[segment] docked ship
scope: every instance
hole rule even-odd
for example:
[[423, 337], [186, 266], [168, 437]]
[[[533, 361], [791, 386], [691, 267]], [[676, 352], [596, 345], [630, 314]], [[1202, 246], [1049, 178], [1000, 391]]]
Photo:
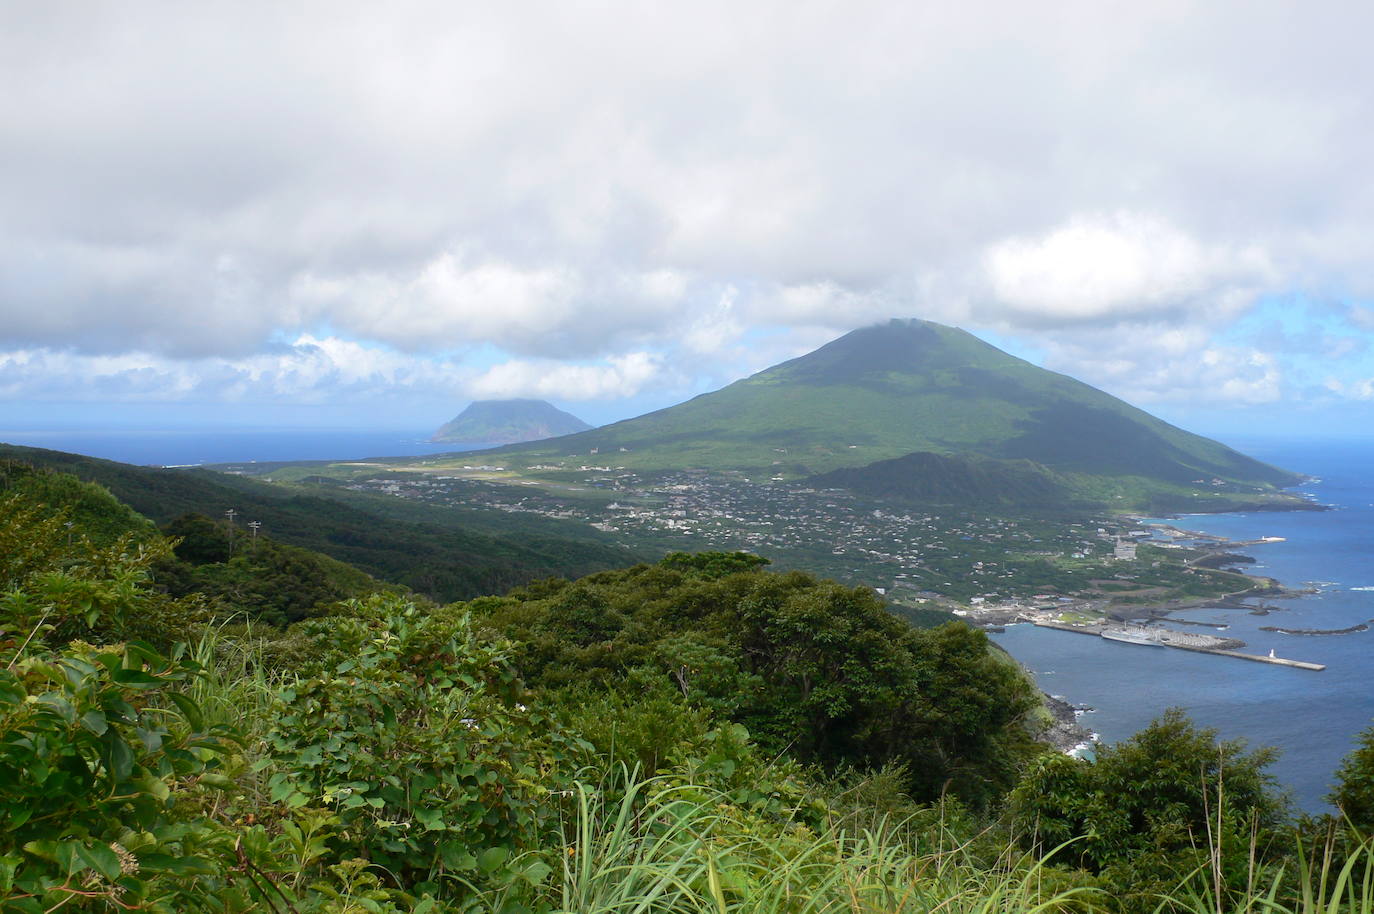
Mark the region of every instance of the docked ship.
[[1103, 639], [1138, 645], [1163, 647], [1164, 645], [1159, 639], [1159, 632], [1142, 629], [1135, 630], [1125, 629], [1119, 630], [1107, 629], [1099, 633]]

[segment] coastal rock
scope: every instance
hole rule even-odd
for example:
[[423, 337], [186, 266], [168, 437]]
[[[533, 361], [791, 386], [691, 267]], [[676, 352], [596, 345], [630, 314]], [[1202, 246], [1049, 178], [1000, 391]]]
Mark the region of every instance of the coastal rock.
[[1041, 733], [1036, 736], [1039, 741], [1067, 754], [1080, 747], [1095, 740], [1096, 734], [1081, 725], [1078, 719], [1078, 708], [1063, 699], [1044, 693], [1044, 703], [1054, 721]]
[[1341, 635], [1362, 632], [1369, 629], [1369, 625], [1365, 622], [1356, 625], [1339, 629], [1295, 629], [1272, 626], [1261, 627], [1260, 631], [1279, 633], [1290, 635]]

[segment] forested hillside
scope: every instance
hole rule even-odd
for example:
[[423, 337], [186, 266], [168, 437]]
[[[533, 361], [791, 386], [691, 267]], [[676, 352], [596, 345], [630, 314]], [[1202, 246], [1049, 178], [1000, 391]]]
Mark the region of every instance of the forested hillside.
[[812, 477], [806, 482], [821, 488], [842, 488], [863, 495], [905, 504], [936, 504], [983, 507], [1004, 507], [1016, 510], [1084, 510], [1089, 506], [1075, 504], [1072, 488], [1054, 473], [1028, 460], [1009, 461], [975, 456], [949, 456], [931, 453], [913, 453], [895, 459], [878, 461], [863, 467], [839, 469]]
[[905, 627], [869, 591], [769, 569], [747, 553], [674, 554], [660, 561], [441, 606], [304, 549], [238, 536], [231, 549], [221, 522], [186, 514], [160, 530], [95, 484], [10, 463], [0, 498], [0, 912], [117, 911], [202, 912], [696, 912], [1369, 911], [1372, 734], [1346, 764], [1335, 796], [1350, 818], [1295, 822], [1265, 771], [1267, 753], [1222, 743], [1175, 712], [1091, 762], [1064, 757], [1036, 743], [1036, 702], [1027, 679], [961, 622], [922, 632]]
[[461, 599], [498, 591], [551, 575], [577, 575], [630, 563], [639, 558], [594, 530], [537, 517], [521, 518], [518, 523], [500, 517], [486, 520], [476, 512], [460, 512], [409, 505], [403, 520], [387, 510], [393, 506], [359, 498], [347, 503], [209, 471], [137, 467], [73, 454], [0, 444], [0, 459], [43, 466], [101, 484], [132, 508], [160, 524], [191, 513], [219, 519], [228, 508], [236, 509], [239, 525], [255, 520], [276, 541], [318, 551], [383, 579], [439, 600]]

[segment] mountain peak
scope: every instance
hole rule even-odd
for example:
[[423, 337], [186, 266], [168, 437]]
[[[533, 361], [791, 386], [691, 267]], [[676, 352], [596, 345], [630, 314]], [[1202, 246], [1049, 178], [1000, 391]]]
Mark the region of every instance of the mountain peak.
[[782, 372], [795, 381], [826, 383], [893, 372], [902, 373], [977, 364], [994, 354], [1003, 358], [1012, 358], [963, 330], [920, 319], [894, 319], [887, 322], [856, 329], [807, 354], [767, 370]]
[[440, 428], [430, 439], [436, 442], [448, 442], [492, 444], [510, 444], [534, 441], [589, 430], [591, 426], [569, 413], [558, 409], [546, 401], [533, 399], [478, 400], [471, 404], [460, 414]]

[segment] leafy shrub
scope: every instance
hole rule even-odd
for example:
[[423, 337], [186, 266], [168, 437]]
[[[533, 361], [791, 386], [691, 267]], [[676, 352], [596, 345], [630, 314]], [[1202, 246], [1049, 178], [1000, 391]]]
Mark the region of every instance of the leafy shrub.
[[1012, 794], [1013, 818], [1030, 845], [1045, 850], [1078, 838], [1063, 854], [1091, 872], [1102, 874], [1127, 900], [1127, 909], [1153, 910], [1157, 899], [1198, 869], [1212, 869], [1228, 892], [1246, 888], [1254, 864], [1281, 858], [1286, 849], [1286, 800], [1275, 791], [1272, 777], [1264, 771], [1274, 758], [1272, 750], [1247, 751], [1240, 741], [1217, 741], [1216, 730], [1195, 727], [1179, 709], [1171, 709], [1147, 728], [1115, 746], [1102, 748], [1095, 762], [1047, 755], [1034, 765]]
[[338, 858], [362, 858], [380, 867], [396, 885], [461, 894], [463, 885], [542, 881], [551, 869], [531, 853], [557, 824], [559, 737], [544, 714], [520, 704], [526, 697], [508, 661], [509, 645], [476, 637], [464, 615], [427, 611], [389, 595], [346, 604], [344, 615], [301, 623], [297, 628], [315, 642], [318, 660], [280, 694], [275, 723], [267, 737], [270, 796], [290, 811], [319, 806], [333, 810], [338, 820], [331, 851]]
[[0, 500], [0, 605], [0, 638], [7, 634], [33, 647], [58, 646], [75, 639], [99, 642], [147, 640], [166, 646], [204, 618], [203, 601], [194, 595], [178, 601], [153, 588], [150, 567], [170, 554], [170, 544], [160, 537], [129, 531], [101, 542], [90, 538], [81, 525], [68, 525], [69, 512], [14, 493]]
[[61, 654], [21, 657], [12, 641], [0, 655], [9, 662], [0, 672], [0, 772], [0, 854], [0, 911], [29, 914], [56, 909], [117, 909], [192, 910], [205, 908], [211, 896], [248, 905], [251, 891], [229, 887], [231, 868], [237, 864], [233, 838], [225, 829], [187, 807], [229, 785], [219, 772], [221, 756], [232, 747], [233, 731], [204, 725], [198, 707], [178, 689], [199, 670], [183, 657], [166, 658], [142, 643], [111, 651], [77, 644]]
[[1343, 760], [1337, 774], [1337, 783], [1329, 799], [1354, 826], [1365, 835], [1374, 834], [1374, 726], [1359, 733], [1356, 747]]
[[710, 716], [705, 710], [690, 706], [663, 685], [642, 690], [632, 690], [632, 685], [626, 682], [625, 687], [610, 690], [583, 688], [548, 694], [547, 698], [558, 708], [563, 726], [586, 742], [588, 751], [582, 760], [588, 765], [603, 770], [613, 770], [618, 766], [639, 771], [647, 777], [666, 772], [680, 756], [682, 747], [698, 742], [711, 728]]

